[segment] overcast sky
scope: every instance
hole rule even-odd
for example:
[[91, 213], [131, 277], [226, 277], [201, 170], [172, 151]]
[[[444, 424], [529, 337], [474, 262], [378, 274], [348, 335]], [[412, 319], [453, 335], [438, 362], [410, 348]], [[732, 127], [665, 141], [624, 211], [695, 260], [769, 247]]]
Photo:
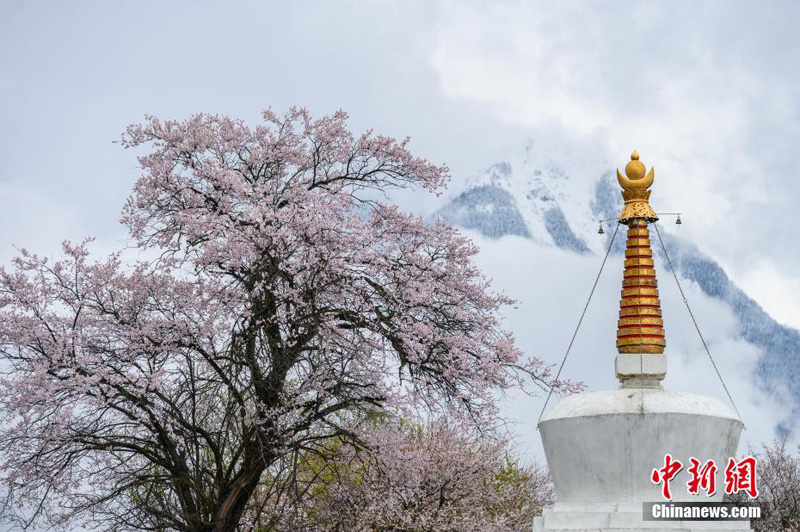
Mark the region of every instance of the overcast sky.
[[[52, 253], [62, 239], [94, 235], [111, 247], [125, 235], [117, 223], [119, 210], [138, 173], [134, 156], [112, 143], [128, 123], [140, 121], [145, 113], [177, 119], [199, 111], [225, 113], [256, 121], [261, 108], [304, 105], [317, 115], [343, 108], [351, 114], [353, 128], [411, 137], [413, 150], [453, 169], [455, 192], [460, 182], [530, 139], [556, 136], [622, 168], [634, 147], [656, 168], [659, 210], [684, 212], [684, 233], [723, 264], [736, 281], [780, 321], [800, 328], [800, 246], [795, 215], [800, 182], [796, 177], [795, 151], [799, 141], [800, 33], [795, 31], [800, 8], [797, 2], [595, 2], [341, 1], [315, 2], [155, 1], [117, 2], [0, 0], [0, 261], [13, 255], [12, 244]], [[400, 197], [410, 207], [427, 214], [446, 198]]]

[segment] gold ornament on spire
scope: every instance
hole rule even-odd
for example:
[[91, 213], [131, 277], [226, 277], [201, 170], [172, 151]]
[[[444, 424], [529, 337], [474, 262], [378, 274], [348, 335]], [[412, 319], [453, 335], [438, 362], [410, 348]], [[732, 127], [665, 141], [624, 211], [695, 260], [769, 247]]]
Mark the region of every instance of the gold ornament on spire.
[[622, 176], [617, 169], [617, 173], [625, 204], [618, 222], [628, 225], [624, 270], [616, 344], [619, 353], [644, 354], [663, 354], [666, 344], [658, 288], [648, 227], [648, 223], [659, 220], [649, 203], [650, 188], [654, 178], [653, 168], [645, 176], [645, 165], [639, 161], [639, 155], [635, 150], [625, 169], [627, 178]]
[[631, 156], [631, 160], [625, 167], [625, 177], [617, 170], [617, 177], [620, 185], [623, 189], [622, 195], [625, 201], [625, 205], [619, 219], [619, 223], [626, 223], [631, 219], [642, 218], [650, 222], [657, 221], [658, 217], [649, 204], [650, 191], [647, 189], [654, 183], [654, 167], [645, 175], [646, 167], [639, 159], [639, 154], [634, 150]]

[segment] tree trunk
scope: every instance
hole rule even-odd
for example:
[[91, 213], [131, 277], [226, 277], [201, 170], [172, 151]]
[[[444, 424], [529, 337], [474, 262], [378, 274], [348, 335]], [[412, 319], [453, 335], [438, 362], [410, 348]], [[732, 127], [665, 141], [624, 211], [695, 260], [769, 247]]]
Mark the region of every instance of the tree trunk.
[[247, 504], [265, 469], [264, 462], [260, 459], [251, 460], [250, 465], [237, 476], [230, 486], [216, 513], [214, 521], [214, 532], [235, 532]]

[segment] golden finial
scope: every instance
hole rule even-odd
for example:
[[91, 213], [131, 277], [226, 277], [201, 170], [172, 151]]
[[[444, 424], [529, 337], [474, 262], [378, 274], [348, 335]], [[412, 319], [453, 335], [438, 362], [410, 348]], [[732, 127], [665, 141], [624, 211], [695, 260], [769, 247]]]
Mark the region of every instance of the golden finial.
[[654, 168], [651, 167], [650, 171], [646, 173], [646, 167], [639, 159], [639, 154], [635, 149], [631, 155], [631, 160], [625, 167], [625, 177], [617, 170], [618, 181], [623, 190], [622, 194], [625, 201], [625, 205], [619, 219], [619, 223], [628, 223], [631, 219], [642, 218], [651, 223], [659, 219], [648, 203], [650, 193], [648, 189], [654, 181]]
[[625, 168], [626, 178], [617, 170], [618, 181], [623, 189], [622, 193], [625, 204], [619, 219], [620, 223], [628, 224], [628, 231], [625, 255], [625, 265], [616, 343], [619, 353], [644, 354], [662, 354], [666, 345], [655, 269], [650, 242], [648, 223], [656, 221], [658, 217], [649, 204], [650, 188], [654, 179], [654, 171], [652, 167], [647, 174], [645, 165], [639, 161], [639, 155], [635, 150], [631, 155], [631, 160]]
[[644, 164], [639, 161], [639, 156], [638, 152], [634, 150], [631, 156], [631, 161], [626, 165], [625, 170], [626, 175], [629, 179], [634, 180], [638, 180], [645, 176], [645, 168]]

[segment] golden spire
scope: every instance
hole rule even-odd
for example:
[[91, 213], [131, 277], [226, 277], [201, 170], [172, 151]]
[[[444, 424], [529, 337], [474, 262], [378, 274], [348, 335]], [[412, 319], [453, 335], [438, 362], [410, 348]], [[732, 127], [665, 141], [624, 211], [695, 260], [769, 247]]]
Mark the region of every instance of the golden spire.
[[625, 265], [617, 335], [617, 346], [619, 353], [644, 354], [663, 354], [666, 345], [658, 289], [648, 228], [648, 223], [659, 219], [649, 204], [650, 188], [654, 179], [653, 167], [645, 176], [645, 165], [639, 161], [639, 155], [635, 150], [625, 169], [627, 179], [617, 170], [618, 180], [623, 189], [622, 195], [625, 200], [625, 204], [619, 218], [619, 223], [628, 225], [628, 230], [625, 255]]

